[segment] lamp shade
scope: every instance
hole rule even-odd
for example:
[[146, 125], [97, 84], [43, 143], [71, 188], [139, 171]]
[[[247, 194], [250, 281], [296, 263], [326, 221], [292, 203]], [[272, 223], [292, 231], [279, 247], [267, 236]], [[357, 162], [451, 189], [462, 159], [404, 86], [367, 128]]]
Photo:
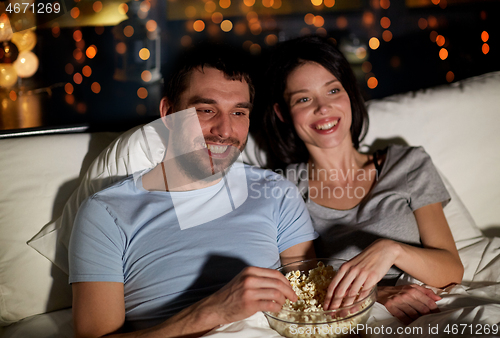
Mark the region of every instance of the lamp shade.
[[16, 71], [13, 66], [12, 64], [0, 64], [0, 87], [10, 88], [11, 87], [17, 82], [18, 77]]
[[18, 76], [24, 78], [30, 77], [34, 75], [38, 69], [39, 63], [37, 56], [33, 52], [29, 51], [25, 51], [20, 53], [17, 59], [14, 63], [14, 66]]

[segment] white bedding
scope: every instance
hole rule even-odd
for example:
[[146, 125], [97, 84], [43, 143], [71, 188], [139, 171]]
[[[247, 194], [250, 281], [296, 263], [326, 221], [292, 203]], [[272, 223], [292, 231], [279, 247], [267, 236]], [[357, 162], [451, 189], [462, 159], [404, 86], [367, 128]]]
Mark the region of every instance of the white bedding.
[[[439, 313], [431, 314], [421, 317], [410, 325], [406, 327], [388, 313], [383, 305], [376, 303], [371, 313], [368, 324], [372, 331], [371, 337], [434, 337], [446, 336], [481, 337], [488, 336], [485, 332], [487, 325], [500, 325], [500, 238], [491, 238], [481, 237], [457, 243], [460, 255], [465, 267], [464, 283], [445, 290], [440, 295], [444, 298], [438, 302]], [[71, 309], [30, 317], [6, 328], [1, 338], [30, 338], [61, 337], [68, 338], [73, 337], [71, 330]], [[270, 328], [265, 317], [262, 313], [258, 313], [253, 316], [242, 321], [229, 324], [213, 330], [204, 336], [213, 338], [273, 338], [282, 337]], [[444, 332], [447, 325], [450, 330], [455, 329], [460, 333], [464, 331], [463, 335], [448, 333]], [[401, 283], [412, 282], [408, 279], [402, 279]], [[500, 336], [500, 332], [489, 336]], [[434, 332], [437, 327], [439, 331], [439, 335]], [[397, 334], [399, 328], [403, 334]], [[393, 331], [388, 334], [388, 328]]]

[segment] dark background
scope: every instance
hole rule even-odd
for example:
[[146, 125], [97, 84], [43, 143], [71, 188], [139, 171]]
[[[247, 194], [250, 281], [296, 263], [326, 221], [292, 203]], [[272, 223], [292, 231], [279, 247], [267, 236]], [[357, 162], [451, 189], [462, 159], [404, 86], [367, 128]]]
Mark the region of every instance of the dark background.
[[[243, 0], [231, 0], [229, 8], [221, 8], [219, 1], [214, 0], [215, 10], [233, 23], [233, 29], [227, 33], [221, 30], [220, 25], [213, 23], [210, 13], [204, 10], [209, 0], [146, 0], [150, 8], [143, 22], [154, 19], [160, 29], [161, 53], [160, 61], [162, 74], [167, 74], [174, 59], [186, 48], [198, 42], [210, 40], [227, 43], [246, 49], [252, 56], [255, 68], [262, 71], [266, 66], [266, 58], [274, 42], [281, 41], [305, 34], [321, 34], [333, 38], [343, 51], [350, 47], [366, 49], [365, 59], [354, 58], [352, 64], [366, 100], [381, 98], [395, 94], [445, 84], [500, 69], [500, 1], [430, 0], [338, 0], [333, 7], [315, 6], [308, 0], [281, 0], [281, 8], [267, 7], [259, 0], [252, 7], [244, 6]], [[140, 123], [146, 123], [158, 117], [158, 106], [161, 96], [162, 81], [118, 81], [113, 78], [117, 64], [115, 24], [98, 25], [92, 22], [91, 13], [72, 21], [67, 19], [61, 24], [49, 22], [36, 30], [38, 41], [34, 51], [40, 61], [39, 71], [31, 78], [21, 80], [15, 88], [0, 90], [1, 109], [0, 124], [3, 133], [23, 128], [39, 129], [72, 125], [88, 125], [91, 131], [112, 130], [123, 130]], [[40, 105], [39, 117], [30, 123], [14, 109], [5, 109], [5, 102], [12, 103], [12, 91], [17, 98], [28, 93], [37, 97]], [[73, 76], [87, 65], [92, 68], [92, 75], [84, 78], [81, 84], [74, 83]], [[304, 22], [307, 13], [322, 17], [325, 23], [319, 27]], [[81, 9], [81, 13], [88, 13], [94, 1], [74, 3]], [[98, 52], [92, 60], [85, 55], [85, 49], [93, 44]], [[193, 25], [196, 20], [203, 20], [205, 27], [201, 32], [194, 31]], [[380, 40], [380, 46], [374, 50], [367, 45], [373, 36]], [[84, 42], [78, 45], [74, 38], [75, 30], [81, 31]], [[388, 17], [391, 25], [386, 29], [381, 26], [380, 19]], [[79, 46], [83, 53], [83, 58], [76, 60], [73, 53]], [[147, 98], [139, 98], [137, 92], [138, 88], [146, 88]], [[448, 57], [442, 61], [438, 54], [443, 47], [448, 51]], [[377, 78], [377, 87], [368, 88], [368, 78]], [[436, 35], [444, 36], [444, 44], [439, 47], [435, 40]], [[96, 81], [102, 89], [96, 94], [90, 88]], [[382, 34], [388, 29], [393, 37], [385, 42]], [[252, 32], [250, 28], [256, 21], [261, 28]], [[102, 6], [116, 6], [116, 3], [103, 1]], [[252, 19], [248, 12], [257, 12], [258, 19]], [[486, 42], [481, 39], [485, 30], [489, 37]], [[489, 50], [485, 55], [483, 44], [488, 44]], [[73, 87], [73, 91], [66, 90], [68, 82]]]

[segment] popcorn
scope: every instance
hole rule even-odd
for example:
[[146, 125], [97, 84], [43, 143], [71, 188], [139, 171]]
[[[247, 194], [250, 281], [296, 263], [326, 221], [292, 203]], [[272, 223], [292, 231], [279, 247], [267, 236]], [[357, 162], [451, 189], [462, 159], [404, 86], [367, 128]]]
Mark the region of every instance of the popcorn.
[[[280, 312], [276, 313], [268, 314], [268, 319], [270, 326], [283, 336], [293, 338], [335, 338], [344, 336], [349, 329], [359, 324], [365, 323], [369, 315], [369, 311], [362, 311], [367, 307], [371, 307], [375, 299], [369, 296], [366, 301], [354, 308], [338, 311], [324, 312], [322, 308], [328, 286], [336, 274], [332, 266], [327, 266], [321, 261], [316, 265], [318, 266], [304, 273], [298, 270], [288, 272], [285, 276], [289, 281], [298, 298], [297, 302], [286, 301]], [[359, 315], [355, 315], [360, 312], [364, 312]]]

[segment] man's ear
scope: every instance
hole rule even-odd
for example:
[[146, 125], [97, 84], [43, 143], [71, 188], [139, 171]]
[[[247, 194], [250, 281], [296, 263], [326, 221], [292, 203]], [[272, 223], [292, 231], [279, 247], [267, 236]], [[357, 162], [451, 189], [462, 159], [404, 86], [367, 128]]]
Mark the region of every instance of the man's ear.
[[276, 103], [273, 105], [273, 109], [275, 113], [278, 117], [280, 120], [280, 121], [284, 123], [285, 121], [283, 117], [278, 103]]
[[168, 115], [172, 114], [173, 110], [173, 106], [169, 99], [167, 97], [163, 97], [160, 102], [160, 115], [165, 126], [166, 126], [170, 131], [172, 127], [171, 125], [172, 123], [171, 118], [167, 118]]

